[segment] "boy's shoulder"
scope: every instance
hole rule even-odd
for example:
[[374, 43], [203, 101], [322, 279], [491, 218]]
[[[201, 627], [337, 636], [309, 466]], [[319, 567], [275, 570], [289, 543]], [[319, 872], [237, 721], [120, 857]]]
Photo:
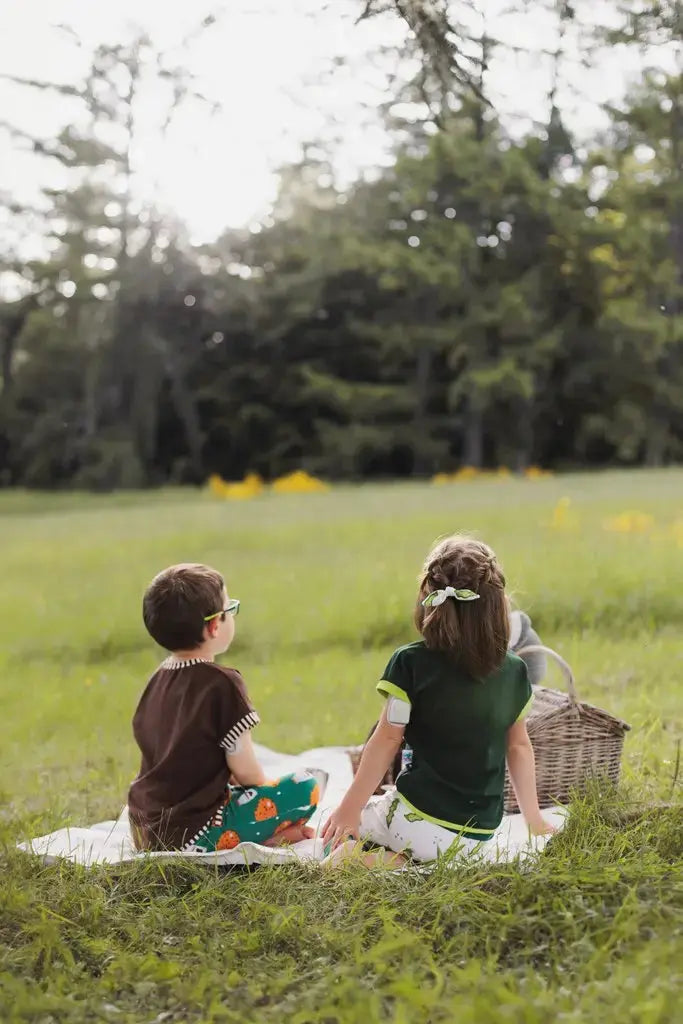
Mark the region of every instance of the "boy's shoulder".
[[152, 675], [150, 682], [163, 675], [177, 674], [179, 680], [188, 675], [192, 675], [193, 683], [208, 685], [226, 683], [243, 686], [243, 680], [239, 671], [232, 667], [222, 665], [202, 659], [190, 659], [181, 663], [174, 661], [173, 657], [169, 656], [160, 664]]
[[215, 662], [208, 663], [205, 663], [209, 668], [220, 674], [220, 675], [233, 681], [236, 679], [242, 679], [241, 673], [236, 668], [219, 664]]

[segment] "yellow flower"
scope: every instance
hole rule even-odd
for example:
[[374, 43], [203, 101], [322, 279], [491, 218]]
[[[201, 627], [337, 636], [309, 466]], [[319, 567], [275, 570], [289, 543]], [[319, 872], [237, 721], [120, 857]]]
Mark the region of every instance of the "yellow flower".
[[305, 493], [324, 492], [329, 490], [329, 485], [315, 477], [302, 470], [298, 470], [274, 480], [272, 486], [272, 490], [277, 493]]
[[554, 474], [550, 471], [534, 465], [527, 467], [524, 473], [526, 478], [532, 480], [550, 477]]
[[452, 477], [452, 480], [464, 482], [472, 480], [476, 478], [480, 475], [480, 471], [475, 467], [466, 465], [460, 468]]
[[610, 532], [625, 533], [645, 533], [650, 531], [655, 527], [654, 518], [648, 514], [636, 511], [626, 511], [617, 516], [604, 521], [603, 528]]
[[683, 519], [676, 519], [671, 526], [671, 534], [678, 547], [683, 547]]
[[214, 473], [208, 478], [207, 486], [211, 493], [218, 497], [222, 497], [226, 485], [224, 480], [219, 475]]
[[264, 489], [263, 481], [258, 474], [250, 473], [245, 477], [243, 481], [231, 482], [224, 481], [219, 475], [213, 473], [208, 482], [209, 489], [215, 496], [230, 500], [246, 500], [252, 498], [261, 493]]
[[452, 475], [445, 473], [439, 473], [432, 477], [431, 483], [434, 485], [443, 485], [452, 482]]
[[550, 527], [556, 530], [572, 530], [577, 528], [579, 524], [578, 516], [571, 510], [571, 501], [569, 497], [565, 496], [560, 498], [553, 511]]

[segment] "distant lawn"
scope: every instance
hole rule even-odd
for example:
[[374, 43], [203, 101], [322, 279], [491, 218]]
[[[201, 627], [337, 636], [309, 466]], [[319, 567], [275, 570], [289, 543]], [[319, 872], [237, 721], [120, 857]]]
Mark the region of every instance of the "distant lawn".
[[[680, 742], [683, 664], [683, 472], [674, 470], [462, 483], [439, 487], [417, 484], [333, 488], [329, 494], [260, 497], [248, 502], [223, 503], [192, 490], [100, 496], [0, 493], [0, 622], [0, 689], [4, 852], [0, 888], [0, 1018], [4, 1021], [161, 1021], [424, 1022], [675, 1021], [680, 1004], [683, 819], [679, 785], [673, 785]], [[497, 548], [511, 588], [544, 638], [574, 665], [580, 695], [630, 722], [621, 795], [592, 793], [530, 876], [508, 868], [391, 876], [281, 869], [224, 875], [175, 866], [132, 866], [104, 872], [40, 866], [12, 849], [19, 837], [117, 815], [138, 764], [129, 724], [137, 696], [158, 658], [139, 621], [142, 589], [154, 573], [171, 562], [202, 559], [224, 570], [230, 591], [244, 602], [230, 661], [242, 670], [263, 720], [257, 740], [287, 751], [361, 740], [379, 711], [374, 685], [393, 646], [413, 638], [410, 622], [416, 573], [434, 537], [457, 529], [475, 532]], [[629, 510], [652, 515], [639, 532], [618, 532], [609, 521]], [[654, 801], [672, 805], [666, 811], [642, 811]]]

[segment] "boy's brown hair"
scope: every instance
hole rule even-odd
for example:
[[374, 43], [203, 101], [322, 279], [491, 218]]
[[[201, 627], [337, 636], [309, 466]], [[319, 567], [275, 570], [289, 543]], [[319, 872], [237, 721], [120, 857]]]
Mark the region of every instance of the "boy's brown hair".
[[205, 618], [221, 610], [224, 598], [224, 580], [217, 571], [203, 564], [184, 563], [169, 567], [157, 575], [148, 586], [143, 599], [143, 619], [148, 632], [157, 643], [168, 651], [186, 651], [198, 647], [204, 640]]
[[[478, 679], [482, 679], [501, 666], [508, 649], [509, 637], [509, 620], [505, 597], [505, 578], [494, 553], [486, 544], [465, 536], [455, 535], [440, 541], [427, 557], [419, 581], [419, 590], [414, 620], [428, 647], [448, 653], [465, 672]], [[422, 602], [427, 595], [450, 586], [456, 589], [471, 590], [480, 596], [476, 600], [464, 601], [448, 598], [439, 606], [423, 607]]]

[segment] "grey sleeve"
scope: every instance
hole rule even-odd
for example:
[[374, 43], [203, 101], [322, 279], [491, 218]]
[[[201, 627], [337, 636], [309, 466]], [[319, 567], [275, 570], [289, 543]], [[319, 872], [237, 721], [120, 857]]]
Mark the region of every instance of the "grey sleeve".
[[[529, 679], [533, 686], [540, 684], [545, 676], [547, 671], [547, 659], [545, 654], [536, 652], [521, 655], [523, 661], [526, 663]], [[538, 645], [543, 643], [533, 627], [529, 626], [523, 629], [519, 639], [512, 651], [515, 653], [527, 646]]]

